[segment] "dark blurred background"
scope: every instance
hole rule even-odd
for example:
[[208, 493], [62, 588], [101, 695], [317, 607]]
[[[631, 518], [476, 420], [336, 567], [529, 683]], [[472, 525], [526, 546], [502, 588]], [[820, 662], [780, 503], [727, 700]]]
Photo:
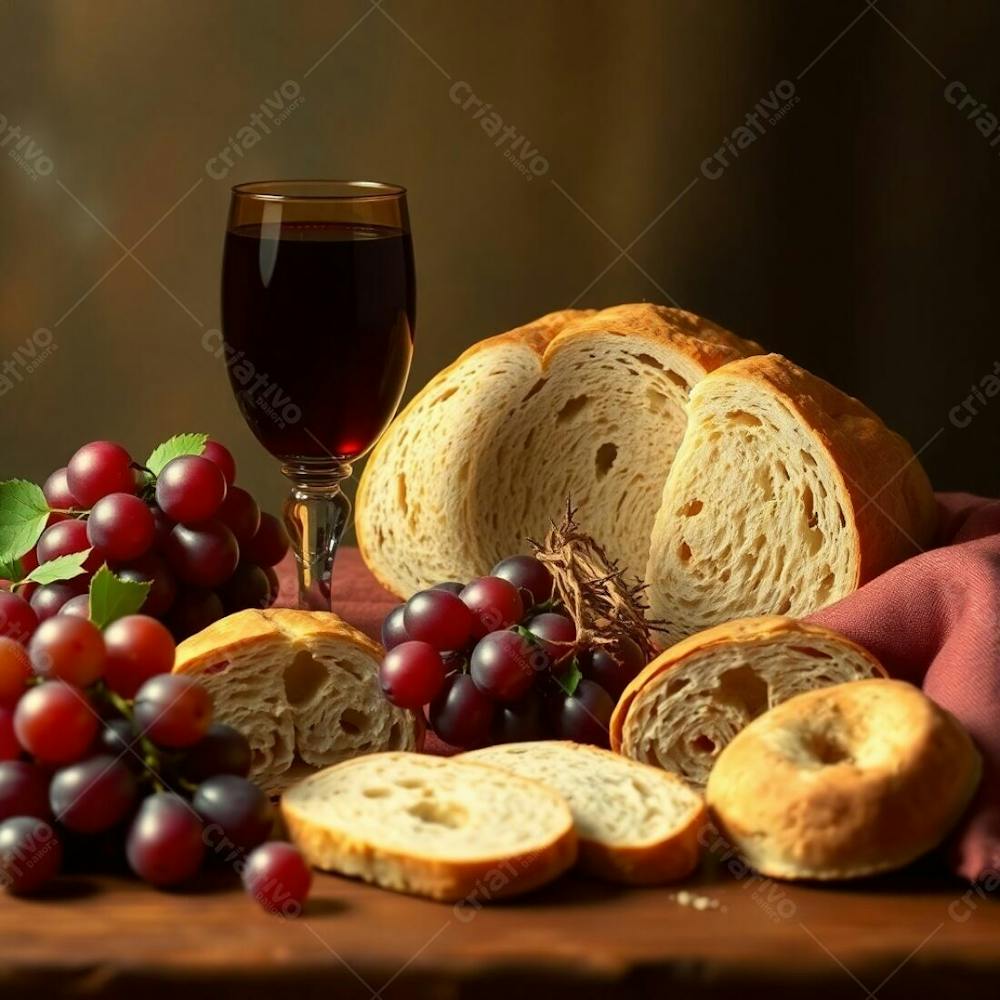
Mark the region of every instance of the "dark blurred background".
[[[644, 300], [678, 303], [787, 355], [870, 404], [919, 450], [937, 488], [1000, 493], [995, 444], [1000, 427], [1000, 349], [992, 304], [998, 260], [1000, 133], [997, 2], [668, 0], [466, 0], [386, 0], [378, 7], [365, 0], [16, 0], [2, 4], [0, 231], [0, 475], [41, 479], [87, 439], [119, 439], [138, 455], [178, 430], [206, 430], [234, 448], [245, 483], [274, 509], [284, 492], [281, 474], [245, 428], [231, 396], [223, 363], [203, 348], [204, 332], [218, 327], [221, 247], [231, 183], [271, 177], [355, 177], [407, 184], [419, 272], [417, 350], [408, 395], [469, 343], [554, 309]], [[229, 170], [217, 156], [269, 98], [287, 114]], [[473, 93], [525, 137], [521, 164], [496, 146], [461, 102]]]

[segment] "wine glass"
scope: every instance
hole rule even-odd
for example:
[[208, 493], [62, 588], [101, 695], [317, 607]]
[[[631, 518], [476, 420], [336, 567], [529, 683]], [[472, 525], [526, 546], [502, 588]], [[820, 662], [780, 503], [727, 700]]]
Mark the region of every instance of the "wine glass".
[[395, 185], [364, 181], [290, 180], [240, 184], [233, 188], [225, 241], [222, 281], [222, 320], [228, 376], [244, 419], [263, 446], [282, 463], [282, 471], [292, 484], [283, 512], [298, 562], [299, 607], [329, 610], [331, 573], [336, 550], [351, 512], [341, 488], [355, 461], [374, 445], [392, 418], [402, 397], [412, 358], [415, 316], [414, 266], [405, 189]]

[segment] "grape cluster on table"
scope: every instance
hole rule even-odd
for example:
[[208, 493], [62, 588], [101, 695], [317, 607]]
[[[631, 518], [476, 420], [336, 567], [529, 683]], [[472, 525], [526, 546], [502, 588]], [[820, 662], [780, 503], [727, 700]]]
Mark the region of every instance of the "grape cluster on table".
[[[34, 618], [42, 622], [60, 612], [87, 616], [87, 589], [90, 576], [106, 562], [120, 578], [151, 583], [142, 612], [164, 621], [179, 641], [231, 612], [272, 605], [278, 593], [278, 580], [273, 568], [287, 553], [290, 542], [280, 521], [261, 510], [249, 492], [235, 485], [235, 459], [223, 445], [209, 439], [201, 455], [184, 455], [169, 461], [156, 478], [137, 465], [123, 446], [103, 440], [86, 444], [47, 479], [42, 490], [53, 513], [35, 548], [21, 559], [26, 572], [57, 557], [92, 549], [82, 575], [70, 580], [24, 587]], [[28, 617], [24, 609], [16, 610], [9, 594], [0, 607], [0, 615]]]
[[93, 622], [74, 615], [56, 615], [20, 635], [0, 634], [0, 885], [15, 893], [35, 892], [65, 867], [86, 869], [97, 858], [116, 857], [153, 886], [168, 887], [188, 882], [205, 866], [227, 867], [241, 875], [248, 892], [268, 910], [289, 915], [297, 913], [308, 892], [312, 874], [291, 844], [269, 840], [275, 816], [268, 796], [247, 778], [251, 765], [251, 747], [237, 730], [213, 721], [211, 695], [192, 677], [170, 673], [176, 652], [173, 637], [163, 624], [145, 614], [119, 617], [102, 632]]
[[386, 698], [397, 706], [425, 712], [429, 726], [444, 742], [466, 750], [494, 743], [556, 738], [608, 746], [608, 725], [615, 703], [630, 680], [646, 665], [641, 647], [627, 635], [618, 636], [613, 644], [581, 648], [573, 619], [553, 595], [553, 578], [544, 564], [533, 556], [517, 555], [503, 560], [489, 574], [466, 585], [449, 580], [417, 593], [388, 613], [382, 625], [382, 641], [387, 651], [380, 668], [380, 682]]

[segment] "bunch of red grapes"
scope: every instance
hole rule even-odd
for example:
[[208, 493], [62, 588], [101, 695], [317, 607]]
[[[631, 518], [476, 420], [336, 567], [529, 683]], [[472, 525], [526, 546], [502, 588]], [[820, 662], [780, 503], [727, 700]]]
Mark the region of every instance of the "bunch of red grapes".
[[62, 611], [86, 616], [88, 577], [106, 562], [120, 578], [151, 583], [142, 611], [166, 622], [176, 639], [183, 639], [229, 613], [249, 608], [270, 606], [277, 596], [278, 582], [273, 567], [285, 556], [290, 542], [279, 520], [262, 512], [249, 492], [235, 485], [236, 467], [230, 451], [210, 439], [201, 455], [185, 455], [169, 461], [156, 478], [136, 464], [122, 446], [105, 440], [86, 444], [44, 482], [43, 492], [53, 512], [34, 550], [21, 559], [26, 572], [57, 557], [93, 548], [85, 564], [86, 574], [67, 581], [24, 587], [34, 616], [41, 622]]
[[25, 645], [8, 636], [0, 636], [0, 884], [17, 893], [33, 892], [78, 858], [90, 863], [98, 855], [124, 857], [132, 871], [151, 885], [165, 887], [187, 882], [211, 859], [239, 871], [249, 892], [270, 911], [296, 913], [306, 896], [312, 875], [292, 845], [268, 841], [274, 820], [270, 798], [248, 779], [252, 751], [236, 729], [212, 721], [212, 696], [192, 678], [172, 673], [175, 643], [165, 625], [147, 615], [130, 615], [114, 621], [102, 632], [91, 621], [72, 615], [57, 615], [39, 624]]
[[531, 556], [519, 555], [502, 560], [489, 575], [467, 584], [446, 582], [417, 593], [389, 613], [382, 626], [382, 640], [387, 652], [379, 673], [383, 692], [394, 705], [420, 711], [427, 705], [427, 721], [435, 733], [447, 743], [465, 750], [493, 743], [557, 738], [608, 746], [608, 723], [615, 704], [627, 684], [646, 664], [640, 645], [623, 634], [612, 645], [581, 649], [574, 621], [553, 595], [553, 579], [543, 563]]

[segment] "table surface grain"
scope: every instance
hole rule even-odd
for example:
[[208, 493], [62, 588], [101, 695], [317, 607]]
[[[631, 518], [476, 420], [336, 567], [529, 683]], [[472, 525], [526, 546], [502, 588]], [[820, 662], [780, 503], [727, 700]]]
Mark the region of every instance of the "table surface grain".
[[[158, 892], [120, 874], [69, 875], [35, 899], [0, 898], [0, 1000], [56, 996], [180, 1000], [289, 997], [340, 1000], [391, 998], [629, 997], [856, 998], [863, 1000], [959, 994], [965, 999], [1000, 996], [1000, 904], [946, 875], [939, 861], [880, 879], [836, 886], [790, 885], [742, 873], [724, 856], [712, 852], [696, 879], [677, 887], [626, 890], [572, 874], [528, 896], [479, 908], [459, 908], [392, 893], [335, 876], [318, 875], [304, 915], [293, 921], [267, 915], [243, 895], [233, 872], [214, 871], [187, 892]], [[339, 559], [335, 606], [369, 632], [391, 601], [364, 572], [355, 552], [345, 551]], [[709, 909], [678, 902], [679, 889], [709, 901]]]

